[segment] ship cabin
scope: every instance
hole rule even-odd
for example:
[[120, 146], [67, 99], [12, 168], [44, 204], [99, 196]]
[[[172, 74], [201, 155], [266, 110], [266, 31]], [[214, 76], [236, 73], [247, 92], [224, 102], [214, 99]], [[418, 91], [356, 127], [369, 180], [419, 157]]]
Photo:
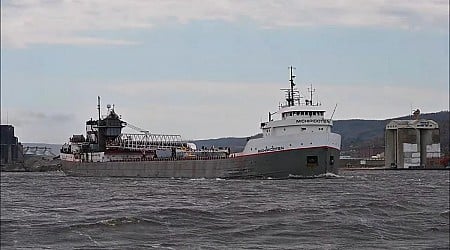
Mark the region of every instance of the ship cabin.
[[[274, 113], [269, 113], [268, 121], [261, 123], [261, 126], [263, 137], [296, 135], [300, 134], [323, 133], [331, 133], [332, 121], [333, 120], [325, 118], [325, 110], [321, 108], [321, 103], [313, 101], [313, 93], [315, 90], [312, 86], [308, 89], [310, 93], [310, 97], [301, 102], [300, 92], [295, 88], [294, 77], [295, 77], [292, 73], [292, 66], [291, 69], [290, 88], [282, 90], [286, 92], [286, 103], [279, 106], [279, 110]], [[279, 118], [278, 120], [272, 119], [272, 115], [278, 114]]]
[[331, 133], [332, 121], [331, 119], [324, 119], [325, 111], [318, 106], [305, 106], [297, 105], [299, 106], [281, 107], [278, 112], [282, 118], [278, 120], [273, 120], [271, 114], [268, 122], [261, 123], [262, 132], [264, 137], [273, 136], [277, 136], [292, 135], [308, 133]]

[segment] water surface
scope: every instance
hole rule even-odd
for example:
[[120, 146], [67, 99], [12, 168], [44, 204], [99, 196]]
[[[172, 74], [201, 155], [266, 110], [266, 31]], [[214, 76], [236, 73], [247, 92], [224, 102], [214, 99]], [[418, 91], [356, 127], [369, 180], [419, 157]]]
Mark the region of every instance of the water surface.
[[420, 171], [348, 171], [335, 178], [267, 180], [174, 179], [67, 177], [62, 173], [1, 173], [1, 249], [27, 248], [40, 249], [153, 249], [237, 249], [365, 249], [449, 249], [449, 171]]

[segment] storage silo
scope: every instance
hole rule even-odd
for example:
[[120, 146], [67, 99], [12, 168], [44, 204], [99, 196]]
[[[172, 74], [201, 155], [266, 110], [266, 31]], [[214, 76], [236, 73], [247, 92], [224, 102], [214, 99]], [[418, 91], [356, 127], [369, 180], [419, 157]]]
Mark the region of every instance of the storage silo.
[[408, 168], [421, 168], [434, 167], [438, 164], [438, 160], [440, 157], [440, 140], [438, 123], [432, 120], [417, 119], [419, 120], [392, 120], [386, 125], [385, 132], [385, 164], [387, 167]]

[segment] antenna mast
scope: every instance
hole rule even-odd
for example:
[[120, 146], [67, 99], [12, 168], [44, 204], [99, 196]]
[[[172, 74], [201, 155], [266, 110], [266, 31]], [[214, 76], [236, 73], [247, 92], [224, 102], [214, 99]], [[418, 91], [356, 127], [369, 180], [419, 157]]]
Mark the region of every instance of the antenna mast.
[[335, 107], [334, 108], [333, 112], [330, 119], [334, 119], [333, 118], [334, 115], [338, 104], [336, 103]]
[[290, 66], [290, 92], [288, 96], [288, 106], [294, 106], [294, 85], [295, 87], [294, 78], [297, 76], [293, 75], [293, 69], [296, 69], [292, 66]]
[[310, 105], [313, 105], [313, 93], [315, 92], [315, 88], [314, 90], [311, 83], [311, 87], [309, 88], [308, 89], [310, 93]]
[[98, 96], [98, 103], [97, 107], [98, 111], [98, 119], [100, 122], [101, 117], [100, 110], [100, 96]]

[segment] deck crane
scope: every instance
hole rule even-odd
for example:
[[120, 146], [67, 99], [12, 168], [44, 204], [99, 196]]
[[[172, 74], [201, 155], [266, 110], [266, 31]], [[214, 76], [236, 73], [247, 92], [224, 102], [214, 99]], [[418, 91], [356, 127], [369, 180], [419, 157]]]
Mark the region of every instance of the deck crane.
[[125, 122], [126, 126], [134, 130], [148, 135], [150, 132], [147, 130], [145, 130], [132, 124], [128, 122]]
[[140, 150], [159, 149], [163, 148], [165, 149], [169, 148], [170, 149], [174, 148], [187, 147], [187, 142], [182, 140], [181, 135], [152, 134], [148, 131], [127, 122], [123, 121], [126, 126], [136, 131], [140, 132], [140, 134], [122, 134], [116, 138], [114, 144], [122, 148], [133, 150]]

